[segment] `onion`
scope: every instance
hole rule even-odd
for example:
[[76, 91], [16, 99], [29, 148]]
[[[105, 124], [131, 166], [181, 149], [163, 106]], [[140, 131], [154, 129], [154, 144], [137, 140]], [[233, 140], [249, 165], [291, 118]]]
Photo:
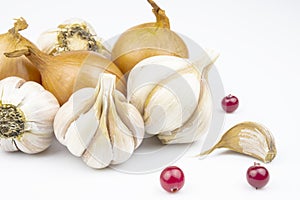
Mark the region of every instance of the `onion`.
[[169, 55], [181, 57], [188, 58], [188, 50], [186, 45], [182, 39], [174, 32], [170, 30], [169, 18], [165, 15], [165, 11], [158, 7], [156, 3], [151, 0], [147, 0], [153, 8], [153, 12], [156, 17], [156, 22], [152, 23], [147, 23], [136, 26], [131, 28], [123, 33], [118, 39], [114, 45], [112, 51], [112, 59], [115, 64], [119, 67], [124, 74], [128, 72], [140, 61], [148, 57], [159, 55]]
[[3, 53], [15, 50], [19, 44], [26, 45], [30, 43], [17, 32], [25, 29], [29, 26], [24, 19], [21, 18], [16, 20], [13, 27], [6, 33], [0, 35], [0, 80], [4, 79], [4, 78], [12, 76], [16, 76], [26, 80], [31, 81], [40, 82], [40, 74], [38, 70], [34, 66], [25, 56], [14, 58], [8, 58], [3, 55]]
[[[39, 50], [36, 46], [31, 43], [24, 45], [18, 46], [17, 50], [11, 52], [5, 53], [6, 56], [15, 58], [25, 55], [35, 66], [40, 71], [42, 79], [42, 85], [56, 97], [61, 105], [65, 103], [74, 91], [84, 87], [95, 87], [100, 73], [111, 73], [117, 77], [116, 82], [117, 89], [118, 89], [125, 94], [125, 81], [123, 81], [123, 74], [115, 64], [109, 60], [103, 57], [98, 53], [90, 51], [73, 51], [65, 52], [55, 56], [49, 55]], [[14, 37], [14, 40], [18, 41], [19, 37]]]

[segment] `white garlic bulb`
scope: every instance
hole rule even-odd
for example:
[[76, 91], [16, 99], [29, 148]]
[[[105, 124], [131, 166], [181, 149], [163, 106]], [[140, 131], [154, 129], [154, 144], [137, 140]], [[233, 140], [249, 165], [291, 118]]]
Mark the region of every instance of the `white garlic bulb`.
[[59, 104], [55, 97], [51, 93], [47, 91], [38, 83], [30, 81], [26, 82], [25, 80], [18, 77], [9, 77], [0, 81], [0, 147], [5, 151], [21, 151], [30, 154], [38, 153], [43, 151], [49, 147], [54, 137], [53, 132], [53, 122], [55, 114], [59, 108]]
[[154, 56], [143, 60], [136, 65], [131, 71], [128, 77], [127, 96], [129, 102], [136, 106], [143, 117], [145, 124], [145, 130], [147, 134], [154, 135], [158, 135], [158, 137], [164, 144], [179, 143], [189, 143], [197, 140], [206, 133], [209, 127], [212, 115], [212, 101], [207, 79], [207, 74], [212, 63], [217, 59], [218, 55], [212, 51], [208, 51], [207, 54], [201, 56], [197, 63], [198, 66], [187, 59], [181, 58], [174, 56]]
[[76, 91], [64, 105], [58, 111], [54, 121], [54, 131], [57, 138], [60, 142], [67, 147], [72, 154], [78, 157], [82, 157], [83, 161], [90, 167], [100, 169], [108, 166], [111, 164], [119, 164], [128, 160], [134, 151], [142, 142], [144, 135], [144, 122], [139, 112], [133, 105], [129, 104], [123, 94], [115, 89], [115, 76], [110, 74], [102, 73], [99, 78], [98, 84], [96, 88], [84, 88]]
[[110, 59], [110, 52], [106, 46], [105, 48], [104, 41], [99, 37], [98, 37], [92, 26], [84, 20], [76, 18], [72, 18], [65, 21], [61, 24], [55, 29], [51, 29], [44, 32], [40, 35], [37, 42], [37, 46], [44, 52], [51, 55], [56, 55], [66, 51], [83, 50], [93, 51], [101, 54], [106, 58]]

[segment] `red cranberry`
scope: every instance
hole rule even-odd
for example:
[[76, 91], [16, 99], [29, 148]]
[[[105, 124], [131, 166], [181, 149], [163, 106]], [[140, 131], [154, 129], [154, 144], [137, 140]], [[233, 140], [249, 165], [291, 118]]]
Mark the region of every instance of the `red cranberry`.
[[226, 111], [227, 113], [231, 113], [233, 112], [237, 109], [239, 105], [239, 101], [237, 97], [230, 94], [229, 95], [223, 98], [222, 101], [222, 106], [225, 112]]
[[161, 186], [167, 191], [173, 193], [178, 191], [183, 187], [184, 183], [184, 175], [183, 171], [179, 168], [175, 166], [170, 166], [166, 168], [161, 172], [160, 179]]
[[259, 165], [261, 164], [257, 163], [254, 163], [254, 165], [248, 168], [247, 173], [247, 180], [249, 184], [257, 189], [264, 187], [268, 182], [270, 177], [269, 174], [268, 170], [264, 167]]

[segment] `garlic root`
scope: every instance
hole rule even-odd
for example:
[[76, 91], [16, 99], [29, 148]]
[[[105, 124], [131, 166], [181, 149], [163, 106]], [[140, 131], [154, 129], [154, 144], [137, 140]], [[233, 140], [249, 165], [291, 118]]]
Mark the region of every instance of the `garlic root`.
[[222, 137], [218, 143], [211, 148], [206, 151], [199, 154], [198, 156], [202, 156], [207, 155], [214, 151], [215, 149], [220, 148], [226, 148], [236, 152], [254, 157], [266, 163], [271, 162], [275, 158], [277, 151], [275, 145], [274, 137], [269, 130], [260, 124], [253, 122], [244, 122], [236, 125], [229, 129]]

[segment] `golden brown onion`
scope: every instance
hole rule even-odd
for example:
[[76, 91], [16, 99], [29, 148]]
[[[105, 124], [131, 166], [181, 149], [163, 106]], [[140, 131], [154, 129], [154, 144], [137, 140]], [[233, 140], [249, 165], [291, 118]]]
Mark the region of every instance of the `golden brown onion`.
[[156, 22], [152, 23], [147, 23], [136, 26], [131, 28], [123, 33], [118, 39], [114, 45], [112, 52], [112, 59], [115, 64], [119, 67], [124, 74], [129, 71], [140, 61], [148, 57], [159, 55], [169, 55], [181, 57], [186, 58], [188, 57], [188, 50], [186, 45], [182, 39], [174, 32], [170, 30], [169, 18], [165, 15], [165, 11], [160, 8], [153, 0], [147, 0], [153, 8], [153, 12], [156, 17]]
[[2, 53], [13, 51], [20, 45], [26, 45], [30, 43], [30, 42], [21, 36], [18, 32], [27, 28], [29, 26], [24, 19], [21, 18], [16, 20], [13, 27], [6, 33], [0, 35], [0, 80], [12, 76], [16, 76], [24, 79], [28, 81], [30, 80], [33, 81], [40, 82], [40, 74], [38, 70], [34, 66], [25, 56], [14, 58], [8, 58]]
[[36, 67], [40, 71], [42, 79], [42, 84], [44, 87], [55, 95], [61, 105], [66, 102], [72, 93], [77, 90], [84, 87], [95, 87], [100, 73], [104, 72], [114, 74], [117, 78], [117, 89], [124, 93], [126, 88], [122, 73], [116, 65], [109, 60], [103, 57], [99, 54], [91, 51], [71, 51], [62, 53], [56, 56], [49, 55], [41, 51], [33, 45], [27, 45], [19, 48], [13, 52], [5, 53], [6, 57], [19, 57], [25, 55]]

